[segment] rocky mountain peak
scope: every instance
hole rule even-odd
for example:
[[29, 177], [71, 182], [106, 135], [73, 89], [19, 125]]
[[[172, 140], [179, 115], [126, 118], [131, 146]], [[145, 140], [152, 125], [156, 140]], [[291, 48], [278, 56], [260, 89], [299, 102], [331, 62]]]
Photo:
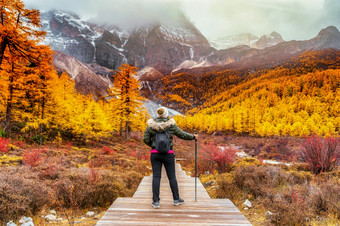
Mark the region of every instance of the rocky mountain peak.
[[273, 31], [270, 35], [270, 37], [272, 37], [279, 40], [283, 40], [282, 36], [278, 33], [275, 31]]
[[239, 34], [229, 35], [217, 38], [210, 41], [211, 45], [217, 49], [225, 49], [234, 47], [240, 45], [246, 45], [250, 46], [260, 38], [251, 33], [241, 33]]
[[[58, 73], [67, 72], [70, 76], [75, 82], [75, 87], [78, 92], [86, 95], [91, 94], [95, 100], [107, 95], [107, 90], [112, 84], [110, 77], [112, 76], [113, 72], [106, 71], [106, 74], [104, 73], [105, 71], [102, 67], [94, 65], [95, 64], [87, 65], [72, 57], [65, 54], [59, 51], [55, 51], [53, 63]], [[95, 71], [101, 71], [101, 73], [96, 74]]]
[[264, 35], [260, 37], [258, 41], [255, 42], [253, 46], [256, 48], [261, 49], [267, 48], [268, 47], [273, 46], [283, 41], [282, 36], [278, 33], [274, 31], [269, 35]]
[[323, 37], [336, 36], [340, 36], [340, 33], [338, 29], [334, 26], [329, 26], [325, 28], [320, 31], [317, 36], [318, 37], [322, 38]]
[[141, 69], [147, 66], [153, 67], [157, 70], [164, 74], [170, 73], [175, 67], [185, 60], [203, 60], [210, 54], [216, 50], [210, 46], [206, 38], [200, 32], [184, 15], [180, 16], [175, 20], [168, 23], [158, 22], [133, 28], [128, 28], [124, 29], [114, 24], [97, 24], [93, 21], [89, 22], [82, 19], [73, 13], [62, 11], [53, 10], [43, 14], [42, 15], [43, 30], [47, 30], [47, 35], [44, 44], [50, 45], [52, 49], [60, 51], [75, 58], [84, 63], [96, 63], [102, 66], [112, 69], [116, 69], [123, 63], [127, 63], [135, 65]]
[[340, 49], [340, 33], [338, 29], [334, 26], [329, 26], [329, 27], [322, 29], [315, 38], [311, 39], [311, 42], [315, 45], [315, 49], [319, 49], [332, 48]]

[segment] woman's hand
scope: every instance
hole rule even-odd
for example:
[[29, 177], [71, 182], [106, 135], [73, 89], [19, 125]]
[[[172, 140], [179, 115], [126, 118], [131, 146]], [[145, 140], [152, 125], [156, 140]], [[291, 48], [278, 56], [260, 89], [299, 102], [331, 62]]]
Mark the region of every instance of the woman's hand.
[[196, 141], [198, 138], [198, 133], [196, 133], [194, 135]]

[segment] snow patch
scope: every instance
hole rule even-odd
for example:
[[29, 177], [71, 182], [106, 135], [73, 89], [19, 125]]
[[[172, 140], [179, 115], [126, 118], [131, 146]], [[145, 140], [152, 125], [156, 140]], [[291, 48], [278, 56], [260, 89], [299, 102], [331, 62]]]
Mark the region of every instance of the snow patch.
[[71, 39], [63, 37], [58, 36], [60, 37], [53, 36], [55, 37], [50, 36], [46, 36], [44, 40], [42, 42], [43, 45], [50, 45], [53, 49], [62, 51], [65, 50], [68, 45], [72, 45], [72, 44], [76, 45], [80, 43], [79, 42], [73, 39]]
[[[164, 106], [158, 104], [150, 100], [146, 100], [148, 101], [145, 101], [143, 106], [146, 108], [152, 118], [156, 118], [157, 117], [156, 112], [156, 110], [160, 107], [164, 107]], [[175, 110], [165, 107], [166, 108], [169, 112], [169, 116], [172, 117], [176, 115], [182, 115], [181, 113]]]
[[194, 56], [194, 49], [191, 47], [193, 46], [191, 46], [189, 51], [191, 60], [193, 60]]
[[279, 161], [273, 160], [264, 160], [261, 162], [268, 164], [276, 165], [280, 165], [283, 164], [287, 166], [290, 166], [294, 163], [284, 163]]
[[113, 44], [109, 42], [106, 42], [108, 45], [121, 52], [125, 51], [124, 50], [124, 49], [117, 47]]
[[184, 61], [171, 72], [172, 73], [173, 73], [179, 70], [184, 69], [190, 69], [202, 67], [208, 67], [213, 66], [215, 65], [210, 62], [202, 59], [203, 61], [198, 62], [191, 60], [186, 60]]
[[180, 43], [181, 42], [188, 42], [197, 40], [197, 36], [193, 31], [188, 28], [184, 26], [176, 25], [178, 26], [171, 26], [161, 25], [159, 29], [165, 35], [165, 39], [169, 41], [176, 41]]

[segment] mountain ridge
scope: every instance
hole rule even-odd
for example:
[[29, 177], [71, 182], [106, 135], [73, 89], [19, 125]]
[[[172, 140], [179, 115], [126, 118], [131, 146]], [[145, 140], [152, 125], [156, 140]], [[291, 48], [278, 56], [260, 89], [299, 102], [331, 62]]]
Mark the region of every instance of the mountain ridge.
[[194, 25], [184, 16], [175, 24], [168, 25], [156, 23], [130, 30], [125, 31], [114, 25], [101, 25], [95, 24], [82, 20], [75, 14], [62, 11], [53, 10], [41, 14], [43, 29], [48, 32], [44, 43], [49, 45], [55, 50], [61, 51], [85, 63], [96, 63], [111, 69], [117, 69], [121, 63], [126, 63], [133, 64], [142, 69], [147, 66], [153, 67], [162, 73], [167, 74], [183, 61], [187, 59], [199, 60], [215, 51], [210, 45], [208, 41]]

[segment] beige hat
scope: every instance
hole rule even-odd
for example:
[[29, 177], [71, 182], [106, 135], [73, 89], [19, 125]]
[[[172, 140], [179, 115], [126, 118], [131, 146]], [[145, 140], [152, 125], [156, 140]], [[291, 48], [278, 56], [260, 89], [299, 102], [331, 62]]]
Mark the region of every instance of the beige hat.
[[169, 115], [167, 108], [163, 107], [159, 107], [161, 108], [158, 108], [156, 112], [157, 112], [157, 116], [160, 118], [167, 118]]

